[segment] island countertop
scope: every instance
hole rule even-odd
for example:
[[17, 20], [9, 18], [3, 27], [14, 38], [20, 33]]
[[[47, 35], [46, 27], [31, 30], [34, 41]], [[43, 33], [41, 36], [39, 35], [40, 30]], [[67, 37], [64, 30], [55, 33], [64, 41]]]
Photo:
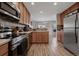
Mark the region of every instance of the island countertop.
[[19, 32], [19, 34], [28, 34], [32, 32], [33, 31], [27, 31], [23, 32]]
[[43, 31], [38, 30], [34, 31], [31, 32], [50, 32], [48, 31]]

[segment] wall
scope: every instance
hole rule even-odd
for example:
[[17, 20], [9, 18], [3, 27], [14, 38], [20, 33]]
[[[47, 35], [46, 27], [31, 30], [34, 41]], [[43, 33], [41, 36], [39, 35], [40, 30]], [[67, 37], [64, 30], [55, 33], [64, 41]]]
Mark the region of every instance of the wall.
[[38, 20], [36, 21], [32, 20], [32, 24], [34, 27], [35, 29], [38, 25], [39, 24], [43, 24], [47, 26], [52, 26], [54, 28], [58, 27], [56, 25], [57, 23], [56, 22], [57, 18], [55, 13], [53, 16], [52, 14], [52, 19], [48, 21], [41, 21], [43, 20], [39, 21]]
[[40, 25], [45, 25], [48, 29], [51, 25], [52, 28], [56, 28], [56, 21], [32, 21], [32, 24], [33, 28], [37, 28], [39, 24]]

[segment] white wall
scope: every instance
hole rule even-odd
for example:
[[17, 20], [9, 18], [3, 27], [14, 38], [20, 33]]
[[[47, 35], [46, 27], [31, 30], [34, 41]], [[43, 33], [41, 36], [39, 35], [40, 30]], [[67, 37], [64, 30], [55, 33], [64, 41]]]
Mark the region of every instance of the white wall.
[[56, 28], [57, 24], [56, 26], [56, 22], [57, 18], [56, 15], [52, 15], [52, 17], [51, 21], [37, 21], [39, 20], [35, 21], [32, 21], [32, 24], [33, 28], [37, 28], [39, 24], [40, 25], [46, 25], [44, 26], [49, 27]]

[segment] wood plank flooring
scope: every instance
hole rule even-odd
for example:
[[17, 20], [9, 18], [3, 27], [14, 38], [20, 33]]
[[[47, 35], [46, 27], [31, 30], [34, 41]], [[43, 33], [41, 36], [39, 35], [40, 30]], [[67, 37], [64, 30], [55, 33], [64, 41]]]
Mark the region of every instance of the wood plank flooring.
[[27, 54], [29, 56], [73, 56], [73, 54], [72, 54], [64, 48], [62, 44], [61, 43], [57, 41], [56, 37], [56, 33], [53, 32], [53, 35], [52, 32], [49, 32], [49, 44], [32, 44], [32, 45]]
[[33, 44], [29, 50], [27, 54], [29, 56], [74, 56], [72, 54], [65, 49], [64, 50], [63, 46], [59, 46], [62, 44], [58, 44], [60, 45], [56, 48], [52, 48], [48, 46], [50, 45], [46, 44]]

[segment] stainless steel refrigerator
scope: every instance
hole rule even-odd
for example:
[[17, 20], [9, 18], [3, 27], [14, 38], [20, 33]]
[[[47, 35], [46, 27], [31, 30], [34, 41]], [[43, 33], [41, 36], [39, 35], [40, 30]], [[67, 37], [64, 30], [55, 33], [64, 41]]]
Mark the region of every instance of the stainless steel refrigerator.
[[71, 52], [75, 54], [75, 55], [79, 55], [79, 11], [77, 10], [65, 16], [64, 21], [64, 47], [70, 51]]

